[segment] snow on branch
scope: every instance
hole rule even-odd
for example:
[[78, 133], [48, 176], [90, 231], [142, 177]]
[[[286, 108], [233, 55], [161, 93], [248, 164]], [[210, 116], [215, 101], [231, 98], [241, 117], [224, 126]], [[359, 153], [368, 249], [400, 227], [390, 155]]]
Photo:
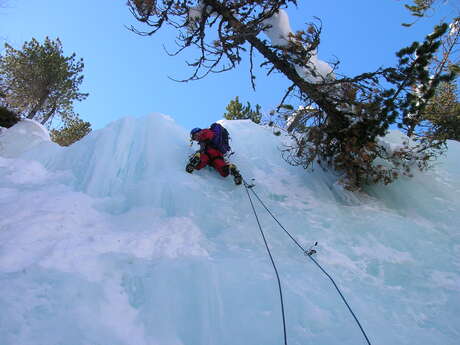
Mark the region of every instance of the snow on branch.
[[[264, 20], [263, 23], [266, 27], [263, 31], [268, 36], [271, 41], [272, 46], [288, 48], [290, 45], [295, 46], [302, 44], [295, 36], [291, 28], [287, 11], [280, 9], [270, 17]], [[319, 59], [317, 55], [317, 47], [314, 47], [311, 51], [308, 57], [308, 61], [304, 62], [304, 65], [295, 64], [296, 72], [306, 81], [310, 83], [320, 83], [326, 80], [331, 80], [335, 79], [333, 72], [333, 68], [327, 63]], [[304, 49], [308, 51], [310, 47], [306, 46]]]

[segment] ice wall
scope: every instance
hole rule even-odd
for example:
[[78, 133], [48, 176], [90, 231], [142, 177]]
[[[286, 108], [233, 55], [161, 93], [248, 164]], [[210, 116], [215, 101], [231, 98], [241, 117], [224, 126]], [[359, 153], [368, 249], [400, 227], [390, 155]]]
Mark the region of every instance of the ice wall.
[[[282, 329], [276, 281], [244, 189], [206, 169], [190, 175], [183, 170], [188, 155], [195, 150], [188, 145], [188, 131], [166, 116], [157, 114], [142, 118], [126, 118], [92, 133], [76, 144], [64, 149], [48, 142], [15, 156], [0, 157], [0, 344], [71, 344], [183, 345], [223, 344], [282, 344]], [[230, 144], [236, 153], [232, 158], [246, 179], [255, 178], [255, 190], [304, 247], [319, 241], [317, 259], [336, 279], [374, 344], [431, 344], [456, 345], [460, 336], [460, 239], [459, 235], [460, 145], [451, 141], [448, 155], [440, 160], [435, 170], [385, 187], [374, 187], [365, 195], [352, 195], [336, 187], [334, 177], [320, 170], [309, 172], [287, 165], [279, 155], [280, 138], [273, 135], [270, 130], [248, 121], [223, 121], [233, 140]], [[300, 252], [262, 209], [256, 207], [280, 272], [285, 300], [288, 344], [366, 344], [361, 334], [327, 278]]]
[[5, 157], [15, 157], [27, 151], [32, 148], [39, 146], [41, 144], [50, 142], [50, 136], [47, 130], [42, 125], [35, 121], [27, 119], [24, 119], [8, 129], [0, 127], [0, 156]]

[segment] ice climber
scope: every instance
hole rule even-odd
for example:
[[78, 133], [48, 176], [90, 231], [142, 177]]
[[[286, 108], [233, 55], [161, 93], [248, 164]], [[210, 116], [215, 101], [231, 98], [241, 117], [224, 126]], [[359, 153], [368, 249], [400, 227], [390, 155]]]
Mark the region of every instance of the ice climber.
[[235, 165], [227, 162], [224, 158], [224, 154], [230, 150], [228, 142], [228, 133], [226, 129], [219, 124], [215, 123], [208, 129], [195, 128], [190, 131], [191, 141], [196, 141], [200, 144], [200, 149], [190, 157], [188, 164], [186, 166], [186, 172], [191, 173], [195, 170], [199, 170], [208, 165], [212, 166], [218, 171], [221, 176], [226, 177], [230, 174], [234, 177], [234, 181], [236, 185], [240, 185], [242, 182], [242, 177]]

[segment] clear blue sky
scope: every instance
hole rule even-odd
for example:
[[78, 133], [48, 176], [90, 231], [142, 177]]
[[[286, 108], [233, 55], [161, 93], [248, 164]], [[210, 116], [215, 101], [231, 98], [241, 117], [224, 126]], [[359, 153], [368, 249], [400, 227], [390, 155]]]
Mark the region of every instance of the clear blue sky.
[[[96, 129], [103, 127], [113, 120], [126, 116], [141, 116], [156, 112], [168, 114], [184, 127], [204, 127], [221, 118], [229, 101], [238, 95], [242, 101], [261, 104], [263, 112], [271, 111], [281, 99], [288, 84], [280, 74], [267, 77], [263, 71], [257, 73], [257, 88], [255, 93], [250, 86], [248, 66], [246, 61], [235, 71], [212, 75], [200, 81], [180, 83], [169, 80], [168, 76], [180, 79], [190, 75], [184, 60], [194, 52], [171, 58], [164, 52], [163, 46], [174, 48], [174, 31], [164, 30], [151, 37], [141, 37], [127, 30], [125, 25], [136, 24], [123, 0], [83, 0], [73, 1], [51, 0], [7, 0], [7, 4], [0, 9], [0, 42], [7, 42], [17, 48], [33, 37], [41, 41], [47, 36], [61, 39], [67, 56], [74, 52], [85, 61], [84, 78], [81, 91], [91, 93], [87, 99], [76, 104], [76, 111]], [[449, 7], [445, 6], [428, 20], [422, 20], [412, 28], [403, 28], [400, 24], [413, 19], [402, 5], [407, 2], [396, 0], [312, 0], [299, 2], [299, 8], [292, 7], [287, 9], [293, 30], [305, 29], [305, 23], [313, 21], [314, 16], [321, 18], [323, 25], [322, 42], [319, 49], [319, 58], [328, 61], [338, 58], [341, 62], [339, 73], [357, 74], [396, 62], [394, 52], [416, 40], [421, 40], [443, 16], [448, 16]]]

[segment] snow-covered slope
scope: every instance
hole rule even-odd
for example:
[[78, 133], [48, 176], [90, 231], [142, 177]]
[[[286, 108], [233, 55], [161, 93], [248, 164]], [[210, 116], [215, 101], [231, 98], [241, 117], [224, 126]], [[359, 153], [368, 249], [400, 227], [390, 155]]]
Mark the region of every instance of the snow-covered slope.
[[0, 127], [0, 157], [16, 157], [30, 149], [35, 147], [44, 142], [50, 142], [50, 136], [47, 130], [42, 125], [35, 121], [27, 119], [24, 119], [8, 129]]
[[[0, 148], [0, 345], [92, 345], [212, 345], [283, 344], [283, 336], [277, 283], [244, 188], [206, 168], [189, 176], [184, 170], [185, 161], [193, 149], [188, 146], [188, 131], [166, 116], [158, 114], [139, 119], [125, 118], [89, 135], [69, 148], [62, 148], [44, 139], [16, 153]], [[335, 278], [374, 344], [425, 344], [456, 345], [460, 336], [460, 193], [460, 144], [451, 141], [448, 156], [440, 160], [436, 170], [389, 186], [372, 188], [367, 196], [355, 196], [334, 186], [334, 177], [320, 170], [309, 172], [286, 164], [279, 155], [280, 140], [270, 130], [246, 121], [224, 121], [233, 139], [232, 146], [236, 153], [232, 158], [246, 179], [255, 178], [255, 190], [286, 228], [306, 247], [319, 241], [316, 259]], [[297, 248], [258, 204], [257, 209], [280, 273], [285, 302], [288, 344], [365, 344], [365, 340], [328, 279]], [[9, 130], [0, 137], [0, 142], [14, 146], [14, 139], [5, 140]]]

